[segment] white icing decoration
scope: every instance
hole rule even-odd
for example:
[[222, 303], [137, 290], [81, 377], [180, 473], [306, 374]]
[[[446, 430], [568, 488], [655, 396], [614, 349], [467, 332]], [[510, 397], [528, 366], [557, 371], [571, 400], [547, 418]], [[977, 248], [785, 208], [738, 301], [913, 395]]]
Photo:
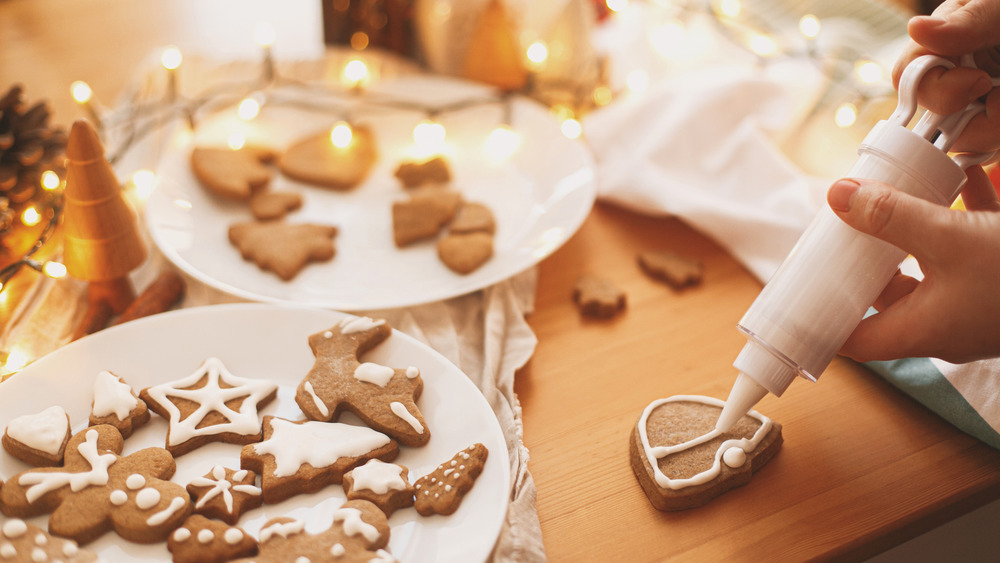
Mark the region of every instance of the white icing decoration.
[[291, 535], [301, 533], [304, 528], [304, 523], [300, 521], [292, 521], [290, 522], [281, 522], [275, 523], [261, 530], [259, 536], [259, 542], [262, 544], [270, 539], [275, 534], [285, 538]]
[[48, 557], [44, 550], [37, 547], [32, 549], [31, 556], [32, 561], [36, 563], [41, 563], [47, 561]]
[[419, 434], [423, 434], [424, 428], [420, 421], [407, 410], [405, 405], [397, 401], [390, 402], [390, 409], [393, 413], [406, 422]]
[[371, 451], [382, 447], [390, 443], [390, 438], [382, 433], [364, 427], [345, 424], [310, 421], [298, 424], [280, 418], [271, 418], [271, 425], [273, 432], [267, 440], [253, 445], [254, 451], [260, 455], [270, 454], [275, 457], [276, 465], [273, 475], [280, 477], [292, 475], [305, 463], [317, 468], [329, 466], [342, 457], [359, 457]]
[[303, 386], [304, 389], [312, 399], [321, 416], [326, 417], [330, 416], [329, 410], [325, 403], [319, 398], [315, 392], [311, 382], [306, 381]]
[[182, 542], [188, 540], [191, 536], [191, 531], [187, 528], [181, 527], [176, 530], [173, 534], [173, 538], [175, 541]]
[[[454, 471], [453, 467], [448, 469], [443, 472], [443, 476], [447, 477], [448, 475]], [[433, 479], [432, 480], [433, 482]]]
[[70, 557], [74, 556], [79, 552], [79, 548], [76, 542], [72, 540], [66, 540], [66, 542], [64, 543], [62, 551], [65, 556]]
[[450, 465], [454, 466], [457, 465], [457, 461], [455, 460], [451, 460]]
[[460, 476], [460, 473], [456, 472], [453, 474], [453, 478], [456, 479]]
[[304, 556], [300, 556], [296, 558], [294, 563], [311, 563], [310, 559]]
[[161, 497], [160, 492], [156, 489], [147, 487], [139, 491], [135, 498], [136, 504], [141, 510], [147, 510], [153, 507], [159, 502]]
[[129, 414], [138, 404], [138, 399], [133, 395], [131, 387], [123, 382], [115, 375], [108, 371], [101, 371], [96, 377], [93, 388], [94, 396], [92, 414], [96, 417], [105, 417], [113, 414], [120, 420], [125, 420]]
[[362, 535], [369, 542], [374, 542], [378, 540], [380, 534], [377, 528], [363, 520], [361, 510], [349, 507], [342, 507], [333, 513], [333, 523], [342, 522], [344, 532], [351, 536]]
[[27, 525], [22, 519], [11, 519], [2, 525], [2, 532], [5, 537], [12, 539], [18, 538], [27, 532]]
[[465, 468], [465, 466], [464, 465], [460, 465], [459, 468], [460, 469], [464, 470]]
[[396, 559], [391, 556], [388, 552], [383, 549], [377, 549], [375, 557], [369, 560], [369, 563], [395, 563]]
[[21, 416], [11, 420], [8, 424], [6, 432], [9, 437], [33, 449], [41, 451], [51, 455], [58, 455], [70, 431], [68, 418], [63, 408], [58, 406], [53, 406], [35, 414]]
[[412, 379], [420, 375], [420, 371], [417, 367], [413, 366], [408, 366], [405, 371], [406, 378]]
[[647, 461], [653, 469], [655, 480], [659, 486], [675, 490], [708, 482], [717, 477], [721, 471], [721, 458], [728, 449], [736, 447], [745, 452], [753, 450], [767, 434], [772, 426], [771, 420], [752, 409], [748, 414], [762, 423], [752, 438], [732, 439], [724, 441], [715, 453], [713, 464], [710, 468], [691, 477], [683, 479], [670, 479], [660, 470], [657, 460], [707, 442], [721, 435], [720, 431], [715, 429], [703, 435], [677, 445], [653, 447], [649, 443], [646, 426], [648, 418], [653, 409], [665, 403], [682, 401], [695, 402], [724, 408], [724, 401], [710, 397], [687, 395], [677, 395], [650, 403], [644, 410], [638, 423], [639, 436]]
[[140, 489], [146, 485], [146, 481], [144, 476], [140, 474], [135, 473], [128, 476], [126, 480], [126, 485], [129, 489], [134, 490]]
[[7, 558], [12, 558], [17, 555], [17, 551], [15, 547], [11, 543], [7, 542], [3, 542], [0, 546], [0, 556]]
[[[207, 358], [199, 369], [186, 378], [148, 388], [149, 395], [168, 411], [169, 419], [168, 445], [173, 446], [197, 437], [223, 433], [256, 434], [261, 430], [257, 410], [258, 403], [277, 389], [277, 385], [269, 382], [238, 377], [229, 372], [218, 358]], [[198, 403], [197, 409], [183, 419], [177, 405], [167, 397], [175, 397]], [[197, 428], [210, 412], [217, 412], [229, 421]], [[238, 412], [226, 406], [226, 402], [242, 397]], [[203, 377], [207, 379], [204, 386], [196, 389], [187, 389], [200, 381]], [[220, 382], [230, 387], [222, 388]]]
[[225, 542], [230, 545], [234, 545], [238, 543], [243, 539], [244, 535], [240, 529], [236, 528], [228, 528], [225, 532], [223, 537]]
[[450, 485], [445, 485], [445, 487], [444, 487], [446, 492], [450, 492], [452, 490], [452, 486]]
[[330, 331], [328, 330], [323, 333], [323, 337], [327, 339], [329, 339], [333, 337], [333, 333]]
[[128, 494], [123, 490], [119, 489], [115, 489], [109, 495], [111, 503], [116, 506], [121, 506], [125, 504], [128, 500]]
[[89, 429], [85, 436], [85, 441], [79, 444], [78, 449], [81, 455], [91, 466], [90, 471], [73, 473], [59, 472], [30, 472], [22, 474], [18, 480], [19, 485], [30, 486], [24, 494], [29, 503], [33, 503], [47, 493], [69, 484], [71, 491], [76, 492], [93, 485], [106, 485], [109, 478], [108, 469], [117, 459], [117, 455], [110, 453], [98, 454], [97, 443], [99, 435], [97, 430]]
[[248, 470], [243, 469], [236, 471], [233, 475], [234, 482], [235, 481], [241, 481], [246, 478], [248, 474]]
[[[195, 508], [199, 510], [205, 506], [209, 501], [221, 494], [228, 513], [232, 514], [234, 510], [234, 498], [231, 491], [235, 491], [257, 496], [261, 494], [261, 489], [251, 484], [243, 484], [235, 485], [225, 478], [225, 468], [217, 464], [211, 471], [211, 477], [198, 477], [191, 481], [191, 485], [198, 487], [213, 487], [197, 500]], [[232, 475], [234, 480], [241, 480], [248, 475], [247, 470], [239, 470]]]
[[470, 457], [471, 456], [467, 453], [462, 452], [461, 456], [464, 460], [468, 460]]
[[179, 510], [185, 505], [185, 499], [181, 497], [175, 497], [168, 507], [150, 516], [146, 521], [147, 525], [152, 526], [156, 526], [164, 523]]
[[336, 556], [334, 557], [339, 557], [345, 554], [346, 550], [343, 545], [339, 543], [335, 543], [330, 550], [331, 555]]
[[48, 542], [48, 538], [42, 533], [40, 533], [36, 535], [34, 540], [36, 545], [46, 545]]
[[383, 462], [377, 459], [372, 459], [365, 464], [352, 470], [355, 490], [368, 489], [377, 494], [384, 494], [391, 490], [406, 490], [406, 484], [402, 477], [402, 467], [395, 464]]
[[214, 539], [215, 535], [213, 531], [208, 529], [203, 529], [198, 532], [197, 537], [198, 542], [204, 544], [210, 543]]
[[346, 318], [340, 321], [337, 325], [341, 330], [341, 334], [349, 334], [367, 331], [386, 324], [384, 319], [374, 320], [369, 317], [356, 317], [354, 318]]
[[354, 375], [355, 379], [361, 381], [375, 384], [381, 387], [385, 387], [391, 379], [395, 372], [393, 368], [370, 362], [360, 363], [355, 370]]
[[725, 451], [722, 458], [724, 463], [730, 467], [735, 468], [743, 466], [746, 461], [746, 453], [740, 447], [732, 447]]

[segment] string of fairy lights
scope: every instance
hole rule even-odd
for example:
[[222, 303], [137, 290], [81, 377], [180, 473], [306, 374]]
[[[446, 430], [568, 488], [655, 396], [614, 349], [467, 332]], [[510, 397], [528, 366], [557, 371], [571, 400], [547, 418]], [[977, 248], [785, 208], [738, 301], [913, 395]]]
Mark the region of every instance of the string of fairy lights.
[[[350, 145], [353, 136], [352, 119], [345, 108], [350, 104], [354, 113], [360, 100], [366, 107], [385, 107], [421, 112], [426, 116], [413, 129], [414, 144], [431, 153], [444, 142], [448, 133], [439, 118], [446, 113], [481, 104], [501, 104], [503, 116], [485, 141], [486, 150], [500, 159], [515, 152], [519, 144], [518, 134], [511, 124], [511, 101], [517, 94], [535, 98], [549, 107], [566, 138], [580, 138], [584, 132], [580, 119], [586, 112], [608, 105], [623, 97], [641, 95], [653, 81], [646, 69], [638, 68], [628, 71], [622, 88], [612, 88], [605, 75], [596, 84], [572, 85], [572, 100], [552, 102], [544, 89], [559, 87], [532, 79], [522, 91], [481, 96], [441, 106], [430, 106], [377, 94], [369, 89], [376, 78], [362, 51], [345, 61], [336, 84], [315, 84], [279, 74], [272, 52], [276, 32], [272, 26], [260, 23], [253, 34], [261, 53], [260, 73], [251, 80], [213, 85], [197, 97], [185, 97], [180, 90], [178, 72], [185, 59], [177, 47], [165, 47], [159, 61], [166, 76], [164, 94], [139, 99], [138, 95], [110, 112], [100, 108], [88, 83], [77, 80], [70, 85], [71, 96], [105, 139], [118, 140], [106, 156], [113, 165], [141, 140], [179, 118], [192, 130], [198, 126], [199, 115], [233, 107], [241, 120], [252, 121], [268, 104], [307, 104], [301, 99], [290, 101], [272, 95], [277, 87], [300, 87], [316, 93], [309, 108], [341, 116], [331, 128], [330, 142], [341, 149]], [[649, 37], [654, 51], [669, 61], [680, 49], [688, 48], [691, 17], [708, 14], [726, 39], [754, 54], [762, 64], [783, 57], [804, 57], [819, 61], [825, 56], [812, 47], [823, 32], [823, 21], [813, 14], [804, 14], [798, 20], [799, 45], [791, 46], [779, 41], [789, 30], [773, 30], [769, 22], [753, 18], [741, 0], [605, 0], [608, 17], [613, 19], [637, 2], [669, 8], [675, 16], [667, 18]], [[25, 267], [55, 279], [66, 276], [66, 269], [57, 259], [37, 260], [36, 253], [51, 239], [59, 223], [64, 182], [55, 171], [46, 171], [40, 178], [45, 198], [25, 209], [19, 218], [23, 225], [32, 226], [48, 221], [26, 254], [0, 270], [0, 300], [13, 277]], [[828, 65], [831, 82], [854, 84], [850, 98], [832, 108], [831, 118], [836, 127], [852, 127], [863, 104], [881, 92], [893, 96], [884, 67], [860, 53], [838, 53], [838, 64]], [[565, 52], [567, 46], [550, 44], [537, 38], [524, 49], [525, 66], [531, 73], [543, 70], [554, 52]], [[149, 197], [157, 182], [156, 174], [147, 168], [134, 171], [125, 185], [141, 201]], [[28, 359], [16, 357], [16, 351], [10, 351], [2, 371], [16, 371]], [[227, 139], [231, 149], [240, 149], [247, 140], [236, 132]], [[846, 65], [850, 66], [849, 76], [832, 76]], [[607, 61], [594, 61], [598, 68]]]

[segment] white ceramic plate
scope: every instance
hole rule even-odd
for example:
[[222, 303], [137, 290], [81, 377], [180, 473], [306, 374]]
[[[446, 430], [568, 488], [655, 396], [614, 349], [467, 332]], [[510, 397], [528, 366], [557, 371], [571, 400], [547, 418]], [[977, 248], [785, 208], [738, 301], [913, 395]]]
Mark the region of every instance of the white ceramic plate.
[[[103, 369], [120, 375], [137, 390], [192, 374], [208, 356], [219, 357], [231, 372], [241, 377], [267, 379], [280, 384], [278, 397], [261, 412], [291, 419], [303, 418], [294, 400], [295, 388], [314, 362], [307, 341], [309, 335], [332, 326], [345, 315], [337, 312], [260, 304], [235, 304], [187, 309], [146, 318], [102, 331], [68, 345], [41, 359], [0, 385], [0, 423], [4, 429], [10, 419], [60, 404], [69, 414], [74, 432], [85, 429], [90, 410], [93, 378]], [[428, 473], [471, 443], [481, 442], [490, 450], [485, 469], [456, 512], [449, 516], [422, 517], [412, 508], [398, 510], [390, 517], [391, 535], [388, 549], [399, 561], [484, 561], [491, 551], [505, 517], [510, 485], [505, 441], [495, 415], [480, 392], [460, 370], [435, 351], [396, 330], [391, 337], [364, 357], [368, 360], [395, 367], [419, 366], [425, 385], [418, 404], [433, 434], [429, 444], [421, 448], [402, 447], [396, 462], [409, 467], [411, 480]], [[302, 495], [244, 513], [238, 525], [256, 537], [263, 524], [272, 517], [287, 515], [306, 521], [307, 531], [318, 532], [329, 527], [333, 512], [346, 500], [340, 485], [331, 485], [312, 495]], [[174, 481], [183, 484], [208, 472], [215, 463], [238, 469], [240, 446], [212, 443], [178, 458]], [[110, 561], [142, 560], [163, 561], [171, 559], [164, 543], [147, 546], [129, 543], [110, 532], [88, 546]], [[163, 446], [168, 423], [155, 414], [150, 422], [126, 440], [124, 456], [148, 446]], [[0, 475], [5, 479], [30, 468], [4, 452], [0, 454]], [[30, 520], [43, 528], [47, 525], [47, 515]], [[362, 424], [350, 414], [339, 421]]]
[[[337, 255], [331, 262], [310, 264], [289, 283], [243, 259], [226, 238], [230, 224], [252, 218], [246, 204], [219, 200], [204, 191], [190, 171], [189, 155], [193, 146], [224, 146], [231, 135], [238, 132], [250, 143], [262, 143], [280, 150], [303, 137], [329, 131], [338, 118], [334, 114], [274, 103], [265, 106], [256, 120], [241, 121], [230, 108], [200, 123], [194, 134], [181, 132], [169, 143], [159, 169], [159, 185], [146, 204], [146, 221], [154, 242], [172, 262], [197, 279], [229, 294], [256, 301], [302, 304], [346, 311], [371, 310], [421, 304], [460, 295], [497, 283], [530, 267], [553, 252], [577, 230], [591, 208], [597, 191], [591, 155], [581, 142], [567, 139], [545, 107], [524, 99], [513, 99], [510, 124], [521, 141], [516, 151], [504, 160], [491, 157], [487, 148], [488, 135], [503, 121], [503, 107], [493, 102], [443, 114], [437, 119], [447, 128], [447, 138], [442, 152], [452, 167], [452, 186], [462, 192], [466, 200], [484, 203], [494, 211], [497, 223], [494, 257], [475, 272], [464, 276], [452, 272], [438, 260], [433, 240], [397, 250], [392, 240], [391, 201], [407, 197], [393, 173], [399, 162], [417, 157], [412, 131], [427, 116], [420, 112], [371, 107], [360, 98], [353, 111], [356, 120], [373, 128], [380, 157], [365, 182], [347, 194], [299, 183], [276, 173], [270, 189], [295, 191], [303, 195], [304, 207], [286, 217], [288, 222], [310, 222], [336, 225], [341, 229], [335, 240]], [[374, 93], [440, 107], [454, 101], [489, 97], [491, 91], [470, 83], [437, 77], [409, 77], [386, 82]], [[285, 89], [271, 93], [271, 100], [315, 104], [315, 95]]]

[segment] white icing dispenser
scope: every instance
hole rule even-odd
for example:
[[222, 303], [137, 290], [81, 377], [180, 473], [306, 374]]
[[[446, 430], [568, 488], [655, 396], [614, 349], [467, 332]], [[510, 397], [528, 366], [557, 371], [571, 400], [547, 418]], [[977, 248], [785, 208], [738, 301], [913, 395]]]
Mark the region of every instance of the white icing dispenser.
[[[907, 253], [893, 245], [853, 229], [836, 216], [825, 204], [737, 325], [748, 341], [732, 365], [740, 371], [715, 428], [726, 431], [768, 393], [779, 397], [797, 375], [814, 381], [822, 374], [895, 273]], [[890, 118], [876, 124], [860, 145], [859, 158], [846, 177], [882, 181], [914, 196], [946, 207], [956, 199], [966, 181], [965, 168], [988, 160], [993, 154], [959, 155], [953, 160], [947, 153], [955, 139], [973, 117], [984, 110], [983, 104], [976, 101], [960, 112], [945, 116], [926, 111], [911, 131], [907, 126], [915, 114], [917, 85], [928, 69], [938, 66], [954, 68], [953, 62], [928, 54], [909, 63], [900, 81], [898, 106]], [[962, 62], [971, 66], [971, 57], [965, 57]]]

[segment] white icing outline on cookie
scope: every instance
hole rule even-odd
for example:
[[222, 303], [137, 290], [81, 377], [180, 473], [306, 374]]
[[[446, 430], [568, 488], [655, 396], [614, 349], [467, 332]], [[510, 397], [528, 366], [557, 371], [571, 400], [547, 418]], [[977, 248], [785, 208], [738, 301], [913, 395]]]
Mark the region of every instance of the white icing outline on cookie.
[[47, 493], [69, 484], [71, 490], [75, 492], [93, 485], [106, 485], [109, 480], [108, 468], [117, 461], [118, 457], [112, 453], [98, 454], [98, 432], [91, 428], [85, 435], [85, 441], [80, 443], [78, 447], [80, 454], [92, 467], [89, 471], [71, 473], [67, 472], [30, 472], [22, 474], [18, 480], [18, 484], [25, 486], [30, 486], [25, 492], [25, 497], [29, 503], [33, 503]]
[[725, 402], [717, 398], [694, 395], [678, 395], [654, 401], [645, 408], [638, 423], [638, 430], [646, 458], [653, 470], [655, 480], [660, 487], [676, 490], [709, 482], [720, 474], [723, 454], [729, 449], [735, 447], [745, 452], [752, 452], [772, 428], [772, 420], [752, 409], [747, 415], [758, 420], [761, 424], [751, 439], [732, 439], [724, 441], [719, 447], [714, 456], [713, 465], [707, 470], [685, 479], [671, 479], [660, 470], [657, 461], [662, 458], [688, 449], [709, 441], [721, 435], [721, 431], [715, 429], [705, 434], [682, 443], [669, 446], [652, 447], [649, 443], [646, 428], [647, 420], [652, 410], [661, 405], [672, 402], [693, 402], [724, 408]]
[[94, 397], [92, 411], [93, 416], [101, 418], [114, 414], [119, 421], [124, 421], [132, 410], [138, 406], [138, 399], [132, 392], [132, 388], [117, 376], [109, 371], [105, 370], [98, 373], [95, 379], [93, 389]]
[[339, 458], [350, 457], [359, 457], [390, 443], [390, 437], [367, 427], [344, 424], [312, 421], [297, 423], [278, 418], [271, 418], [272, 433], [267, 440], [251, 445], [258, 455], [272, 454], [275, 459], [274, 477], [285, 477], [295, 474], [301, 466], [307, 463], [316, 469], [333, 465]]

